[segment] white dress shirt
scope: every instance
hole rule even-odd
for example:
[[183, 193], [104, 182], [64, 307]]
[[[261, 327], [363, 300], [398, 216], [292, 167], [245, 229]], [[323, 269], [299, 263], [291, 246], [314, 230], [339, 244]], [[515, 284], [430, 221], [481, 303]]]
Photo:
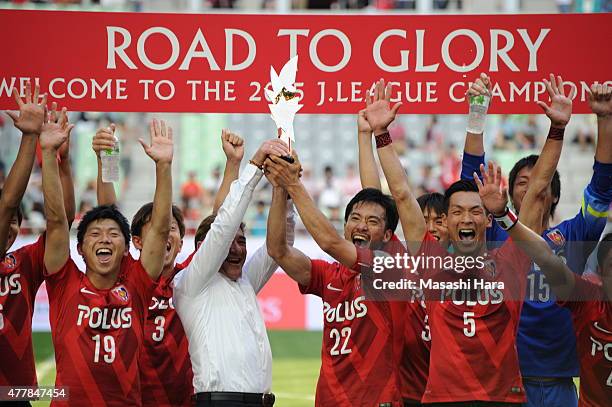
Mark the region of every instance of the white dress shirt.
[[[232, 183], [230, 190], [203, 242], [188, 267], [178, 274], [174, 281], [175, 285], [173, 300], [189, 341], [189, 350], [194, 376], [194, 392], [238, 392], [261, 393], [270, 392], [272, 376], [272, 355], [264, 321], [255, 296], [264, 286], [278, 266], [268, 254], [265, 244], [256, 251], [243, 268], [242, 277], [234, 282], [219, 272], [240, 225], [255, 188], [263, 174], [256, 166], [248, 164], [238, 179]], [[287, 236], [289, 243], [293, 244], [293, 211], [292, 206], [287, 215]]]

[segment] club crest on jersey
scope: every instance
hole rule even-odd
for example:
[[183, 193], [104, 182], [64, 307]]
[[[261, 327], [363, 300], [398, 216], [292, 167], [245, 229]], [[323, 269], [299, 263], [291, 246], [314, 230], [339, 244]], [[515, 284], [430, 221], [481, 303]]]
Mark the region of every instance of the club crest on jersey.
[[546, 235], [554, 244], [558, 246], [562, 246], [564, 245], [566, 240], [565, 239], [564, 235], [558, 230], [560, 229], [555, 229], [553, 230], [548, 232]]
[[485, 274], [491, 278], [494, 278], [496, 275], [496, 265], [494, 260], [492, 259], [486, 259], [484, 263], [484, 270]]
[[12, 254], [7, 254], [3, 260], [2, 263], [6, 269], [12, 269], [16, 267], [17, 263], [17, 261], [14, 255], [11, 253]]
[[127, 289], [122, 285], [117, 287], [112, 290], [113, 295], [119, 299], [120, 300], [127, 303], [129, 299], [129, 295]]

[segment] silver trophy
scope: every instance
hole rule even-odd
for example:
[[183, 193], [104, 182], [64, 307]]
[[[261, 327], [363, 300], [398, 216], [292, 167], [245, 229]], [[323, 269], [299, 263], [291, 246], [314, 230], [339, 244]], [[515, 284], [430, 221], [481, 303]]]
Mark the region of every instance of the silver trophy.
[[[296, 114], [303, 106], [299, 103], [297, 90], [295, 86], [298, 59], [297, 55], [292, 58], [284, 65], [278, 75], [272, 66], [270, 72], [270, 79], [272, 90], [265, 89], [266, 94], [270, 102], [268, 105], [271, 112], [271, 116], [276, 124], [278, 130], [279, 138], [287, 144], [291, 153], [292, 146], [295, 141], [293, 122]], [[293, 157], [282, 157], [289, 162], [293, 162]]]

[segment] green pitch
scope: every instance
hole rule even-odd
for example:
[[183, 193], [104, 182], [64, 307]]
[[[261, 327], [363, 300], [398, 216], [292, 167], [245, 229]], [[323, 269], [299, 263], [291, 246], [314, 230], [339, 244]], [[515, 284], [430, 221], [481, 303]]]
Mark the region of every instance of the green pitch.
[[[322, 337], [322, 332], [294, 331], [268, 331], [273, 354], [273, 391], [277, 397], [276, 405], [292, 407], [312, 407], [314, 403], [314, 394], [320, 367], [320, 349]], [[40, 386], [53, 386], [55, 379], [55, 369], [51, 337], [50, 333], [33, 333], [33, 340]], [[32, 406], [48, 406], [50, 402], [34, 402]]]

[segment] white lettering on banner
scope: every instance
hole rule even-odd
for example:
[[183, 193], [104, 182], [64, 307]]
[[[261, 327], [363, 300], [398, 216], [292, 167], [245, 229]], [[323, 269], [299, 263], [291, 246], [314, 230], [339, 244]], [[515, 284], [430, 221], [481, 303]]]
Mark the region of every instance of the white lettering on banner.
[[[248, 32], [237, 29], [225, 29], [226, 43], [226, 60], [225, 71], [237, 71], [245, 69], [249, 67], [255, 59], [256, 53], [256, 44], [254, 39]], [[245, 40], [248, 46], [248, 54], [244, 61], [234, 65], [233, 44], [234, 36], [239, 36]]]
[[93, 78], [84, 79], [82, 78], [73, 78], [66, 83], [66, 78], [59, 77], [51, 80], [48, 87], [50, 96], [54, 98], [61, 99], [65, 98], [67, 93], [70, 98], [77, 99], [91, 98], [95, 100], [99, 97], [109, 100], [115, 99], [118, 100], [123, 100], [127, 99], [126, 89], [127, 79], [108, 79], [102, 83]]
[[545, 29], [541, 29], [538, 37], [535, 42], [536, 43], [532, 42], [526, 29], [519, 29], [517, 30], [519, 34], [523, 40], [526, 47], [529, 53], [529, 63], [528, 72], [534, 72], [538, 70], [537, 65], [537, 52], [546, 37], [551, 30], [547, 28]]
[[294, 57], [297, 53], [297, 36], [299, 35], [308, 37], [310, 30], [306, 29], [280, 29], [277, 35], [278, 37], [285, 36], [289, 36], [290, 42], [290, 46], [289, 59]]
[[16, 273], [7, 276], [0, 276], [0, 297], [6, 296], [12, 294], [18, 294], [22, 292], [22, 287], [20, 281], [20, 274]]
[[[163, 27], [153, 27], [144, 31], [140, 36], [137, 43], [137, 54], [142, 63], [148, 68], [154, 70], [165, 70], [173, 66], [179, 57], [180, 50], [180, 46], [177, 36], [170, 30]], [[145, 45], [148, 38], [154, 34], [161, 34], [167, 38], [171, 45], [171, 54], [165, 63], [158, 64], [150, 60], [146, 52]]]
[[77, 324], [79, 326], [86, 324], [93, 329], [100, 329], [104, 330], [124, 328], [130, 328], [132, 325], [131, 307], [121, 308], [107, 308], [91, 307], [79, 304], [78, 306], [79, 314]]
[[[335, 29], [327, 29], [319, 32], [311, 39], [309, 50], [310, 58], [316, 68], [324, 72], [336, 72], [344, 68], [350, 60], [352, 51], [350, 40], [343, 32]], [[317, 51], [317, 47], [320, 40], [326, 36], [334, 36], [339, 40], [343, 48], [343, 56], [341, 60], [338, 64], [332, 66], [323, 64], [323, 63], [319, 58]]]
[[393, 66], [387, 64], [382, 60], [381, 49], [384, 40], [392, 36], [397, 36], [406, 39], [406, 30], [391, 29], [386, 31], [385, 31], [378, 36], [375, 41], [372, 49], [373, 57], [375, 62], [378, 67], [387, 72], [400, 72], [407, 71], [409, 66], [408, 62], [409, 54], [409, 50], [400, 50], [400, 64]]
[[[452, 32], [447, 36], [445, 38], [442, 44], [442, 59], [447, 67], [456, 72], [468, 72], [473, 70], [480, 65], [484, 55], [484, 45], [482, 40], [476, 32], [468, 29], [460, 29]], [[455, 63], [452, 59], [449, 51], [452, 41], [459, 36], [467, 36], [473, 41], [476, 48], [476, 54], [473, 60], [470, 64], [460, 66]]]
[[[136, 65], [130, 60], [125, 51], [125, 50], [131, 43], [131, 35], [129, 31], [123, 27], [107, 26], [107, 69], [116, 69], [116, 61], [115, 56], [117, 56], [131, 69], [137, 69]], [[123, 40], [121, 44], [117, 46], [116, 43], [116, 34], [120, 34]]]
[[[514, 72], [516, 72], [520, 70], [508, 55], [508, 51], [512, 49], [514, 45], [514, 38], [511, 32], [504, 30], [492, 29], [490, 32], [490, 37], [491, 45], [489, 70], [492, 72], [498, 72], [498, 58], [501, 58], [504, 63]], [[502, 49], [498, 48], [498, 39], [500, 35], [504, 37], [506, 42], [505, 46]]]
[[351, 301], [340, 302], [336, 307], [332, 307], [329, 303], [323, 301], [323, 312], [325, 319], [328, 323], [338, 322], [342, 322], [346, 320], [350, 321], [356, 318], [364, 317], [367, 313], [367, 306], [363, 301], [365, 300], [365, 296], [361, 296]]
[[[185, 57], [178, 70], [188, 70], [192, 59], [197, 57], [198, 58], [203, 58], [207, 60], [209, 64], [211, 71], [216, 71], [220, 70], [219, 66], [215, 60], [211, 50], [201, 30], [202, 29], [198, 29], [195, 36]], [[202, 49], [201, 51], [196, 51], [198, 44]]]

